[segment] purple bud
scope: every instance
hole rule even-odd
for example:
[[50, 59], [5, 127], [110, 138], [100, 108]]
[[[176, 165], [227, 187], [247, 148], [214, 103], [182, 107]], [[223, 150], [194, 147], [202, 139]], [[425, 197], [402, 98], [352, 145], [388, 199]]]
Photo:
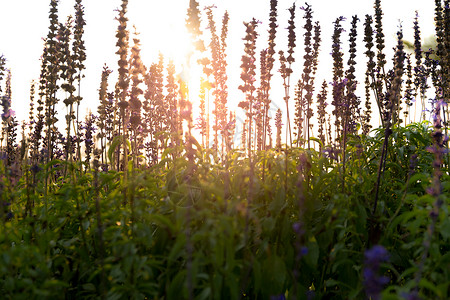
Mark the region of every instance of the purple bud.
[[298, 233], [301, 231], [302, 227], [301, 223], [297, 222], [293, 224], [292, 227], [295, 232]]
[[308, 248], [306, 246], [303, 246], [302, 248], [301, 246], [300, 253], [303, 257], [304, 256], [308, 254]]

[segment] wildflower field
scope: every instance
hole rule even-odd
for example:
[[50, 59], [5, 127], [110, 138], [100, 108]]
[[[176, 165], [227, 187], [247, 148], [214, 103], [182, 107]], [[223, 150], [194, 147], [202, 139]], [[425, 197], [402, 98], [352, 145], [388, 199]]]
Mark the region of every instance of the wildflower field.
[[[139, 34], [131, 28], [127, 15], [128, 0], [123, 0], [117, 11], [116, 46], [117, 66], [104, 66], [98, 95], [89, 96], [100, 100], [96, 111], [80, 118], [79, 105], [87, 99], [80, 96], [87, 53], [83, 37], [85, 22], [83, 0], [74, 0], [73, 16], [61, 24], [58, 14], [59, 0], [50, 0], [48, 33], [42, 55], [40, 78], [31, 84], [29, 118], [20, 123], [12, 112], [11, 74], [6, 57], [0, 55], [0, 98], [3, 107], [0, 164], [0, 299], [393, 299], [450, 299], [450, 272], [449, 163], [448, 138], [450, 86], [450, 1], [435, 0], [435, 45], [431, 48], [423, 47], [418, 16], [411, 16], [412, 42], [405, 41], [399, 26], [395, 50], [385, 48], [382, 1], [374, 0], [372, 15], [316, 21], [312, 5], [295, 2], [289, 10], [289, 20], [279, 19], [278, 0], [270, 0], [269, 24], [250, 19], [242, 25], [243, 46], [240, 74], [230, 74], [227, 47], [229, 16], [227, 12], [216, 22], [215, 6], [201, 7], [201, 1], [190, 0], [186, 12], [186, 24], [195, 52], [195, 62], [203, 72], [194, 96], [191, 83], [177, 75], [175, 63], [161, 53], [159, 61], [147, 65], [142, 61]], [[230, 109], [228, 79], [239, 78], [242, 98], [236, 110]], [[319, 57], [321, 50], [332, 55], [332, 66], [322, 66]], [[333, 23], [334, 31], [330, 37], [321, 33], [321, 22]], [[269, 33], [263, 49], [256, 47], [260, 31]], [[329, 70], [326, 81], [317, 80], [319, 68]], [[286, 45], [277, 43], [279, 34], [289, 37]], [[321, 47], [324, 39], [332, 40], [331, 50]], [[356, 62], [366, 70], [363, 77], [356, 72]], [[363, 36], [363, 45], [357, 45], [357, 36]], [[274, 78], [281, 80], [281, 86], [274, 87]], [[352, 30], [342, 30], [347, 21]], [[303, 67], [292, 68], [295, 61]]]

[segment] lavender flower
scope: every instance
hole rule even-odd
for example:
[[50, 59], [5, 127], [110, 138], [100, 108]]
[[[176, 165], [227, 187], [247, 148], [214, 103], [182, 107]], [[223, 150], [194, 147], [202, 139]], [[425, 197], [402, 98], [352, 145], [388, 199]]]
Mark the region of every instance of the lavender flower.
[[282, 125], [282, 114], [281, 109], [278, 109], [276, 113], [275, 120], [275, 127], [277, 128], [276, 139], [276, 144], [277, 149], [281, 150], [281, 143]]
[[402, 293], [402, 297], [407, 300], [419, 300], [421, 299], [418, 295], [417, 291], [413, 291], [409, 293]]
[[[223, 138], [225, 137], [224, 127], [227, 125], [227, 114], [228, 88], [226, 84], [227, 80], [227, 76], [226, 69], [227, 65], [226, 58], [226, 40], [228, 32], [228, 25], [229, 17], [227, 12], [225, 12], [222, 23], [221, 37], [216, 32], [216, 27], [212, 10], [213, 6], [205, 7], [211, 36], [211, 41], [209, 46], [211, 50], [212, 59], [211, 62], [214, 88], [213, 92], [214, 100], [214, 108], [212, 112], [215, 116], [213, 128], [214, 132], [214, 146], [217, 151], [219, 142], [218, 137], [220, 132]], [[222, 138], [222, 147], [225, 141]]]
[[324, 156], [333, 160], [337, 160], [340, 152], [339, 150], [332, 147], [327, 147], [321, 152], [325, 155]]
[[85, 129], [85, 146], [86, 162], [86, 166], [88, 169], [90, 162], [91, 154], [93, 150], [94, 143], [93, 138], [93, 133], [95, 133], [96, 129], [95, 124], [96, 118], [97, 117], [91, 114], [87, 116], [83, 129]]
[[6, 219], [7, 221], [11, 220], [14, 216], [14, 213], [10, 211], [6, 214]]
[[10, 117], [14, 115], [14, 111], [11, 110], [11, 74], [10, 70], [7, 70], [6, 88], [5, 95], [0, 97], [0, 105], [1, 105], [3, 109], [3, 113], [1, 114], [2, 120], [4, 123], [8, 123], [10, 121]]
[[318, 131], [319, 135], [319, 139], [320, 139], [322, 143], [321, 148], [322, 150], [322, 145], [324, 145], [326, 140], [325, 136], [326, 132], [326, 110], [327, 102], [326, 104], [327, 92], [327, 84], [325, 80], [324, 80], [321, 87], [321, 90], [317, 97], [318, 119], [318, 123], [319, 127]]
[[199, 5], [198, 1], [194, 0], [190, 0], [189, 5], [186, 22], [186, 27], [190, 35], [197, 50], [201, 51], [201, 52], [205, 51], [205, 46], [203, 41], [201, 38], [202, 32], [200, 28], [201, 24], [200, 11], [198, 7]]
[[389, 278], [385, 276], [380, 276], [378, 275], [380, 264], [389, 260], [389, 253], [383, 246], [379, 245], [375, 245], [370, 249], [365, 251], [365, 257], [363, 273], [364, 283], [366, 294], [369, 298], [371, 298], [375, 300], [380, 299], [380, 294], [383, 289], [383, 286], [389, 283]]
[[[305, 31], [304, 38], [305, 55], [304, 56], [303, 71], [301, 78], [298, 82], [296, 91], [295, 118], [294, 123], [297, 130], [297, 146], [299, 146], [302, 134], [303, 130], [305, 134], [304, 138], [308, 140], [308, 148], [310, 148], [310, 129], [312, 128], [310, 125], [310, 120], [313, 115], [313, 112], [311, 107], [312, 103], [312, 98], [314, 87], [315, 71], [317, 67], [317, 56], [320, 43], [320, 27], [317, 22], [313, 27], [312, 18], [312, 10], [310, 5], [306, 3], [306, 7], [302, 8], [305, 11], [304, 18], [306, 22], [304, 26]], [[313, 28], [315, 32], [314, 44], [311, 43], [313, 35]]]
[[314, 290], [308, 290], [306, 293], [306, 298], [307, 300], [311, 300], [315, 298], [315, 294], [316, 295]]
[[240, 102], [238, 106], [246, 111], [248, 127], [247, 129], [248, 133], [248, 156], [251, 157], [252, 141], [252, 125], [254, 117], [253, 105], [255, 101], [255, 97], [254, 93], [256, 89], [254, 85], [256, 72], [255, 74], [256, 67], [255, 63], [256, 59], [255, 58], [256, 40], [258, 36], [256, 29], [259, 23], [254, 17], [251, 22], [244, 22], [246, 29], [246, 35], [243, 40], [245, 41], [245, 53], [242, 57], [241, 69], [242, 69], [241, 77], [243, 84], [238, 87], [245, 95], [245, 100]]
[[[4, 73], [6, 69], [5, 70], [6, 61], [6, 57], [5, 59], [4, 55], [0, 55], [0, 82], [3, 79]], [[0, 87], [0, 93], [2, 90], [0, 85]]]
[[375, 18], [376, 38], [377, 58], [377, 64], [378, 70], [382, 70], [384, 66], [386, 63], [385, 54], [384, 56], [383, 49], [385, 48], [385, 44], [383, 31], [382, 24], [382, 16], [383, 14], [381, 6], [381, 0], [375, 0], [375, 6], [374, 4], [375, 14]]
[[343, 82], [344, 78], [343, 61], [343, 53], [341, 47], [341, 35], [344, 30], [342, 27], [341, 22], [345, 20], [343, 17], [338, 17], [334, 23], [334, 32], [332, 38], [332, 53], [331, 53], [333, 60], [333, 89], [332, 94], [333, 100], [331, 104], [334, 106], [333, 114], [335, 117], [335, 131], [338, 136], [336, 136], [336, 140], [339, 140], [340, 136], [341, 123], [342, 117], [342, 112], [341, 105], [345, 86], [340, 86], [339, 82]]
[[42, 170], [42, 169], [39, 165], [35, 164], [30, 168], [30, 171], [34, 174], [35, 174]]
[[348, 61], [348, 68], [345, 75], [348, 80], [347, 86], [346, 101], [349, 107], [345, 110], [344, 117], [347, 122], [343, 122], [342, 126], [344, 130], [344, 134], [351, 133], [355, 133], [355, 126], [350, 126], [354, 123], [361, 117], [360, 108], [360, 102], [359, 98], [356, 94], [356, 90], [358, 81], [356, 79], [355, 73], [356, 59], [356, 47], [357, 27], [357, 23], [360, 19], [355, 15], [352, 19], [351, 23], [352, 27], [350, 31], [349, 38], [350, 45], [349, 46], [350, 57]]

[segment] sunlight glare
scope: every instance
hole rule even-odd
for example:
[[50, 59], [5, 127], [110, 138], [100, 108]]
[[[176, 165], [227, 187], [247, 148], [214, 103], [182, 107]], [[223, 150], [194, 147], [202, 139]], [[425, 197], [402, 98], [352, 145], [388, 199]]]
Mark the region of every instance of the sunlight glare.
[[165, 30], [160, 31], [161, 38], [158, 44], [159, 51], [163, 54], [167, 64], [171, 59], [175, 66], [177, 79], [186, 83], [189, 91], [189, 100], [193, 103], [194, 107], [197, 105], [196, 101], [199, 90], [200, 81], [201, 73], [202, 75], [201, 68], [197, 62], [198, 58], [198, 54], [194, 51], [194, 47], [191, 39], [184, 24], [178, 24], [181, 26], [176, 26], [172, 24]]

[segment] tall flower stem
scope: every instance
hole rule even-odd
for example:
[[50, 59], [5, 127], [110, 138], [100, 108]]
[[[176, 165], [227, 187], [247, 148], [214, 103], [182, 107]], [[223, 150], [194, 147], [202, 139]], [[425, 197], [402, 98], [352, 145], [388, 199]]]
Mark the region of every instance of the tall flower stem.
[[118, 51], [115, 53], [119, 55], [119, 62], [118, 60], [119, 70], [118, 69], [119, 77], [116, 87], [118, 100], [119, 100], [118, 105], [120, 109], [120, 116], [122, 124], [122, 145], [123, 155], [122, 160], [123, 168], [124, 204], [126, 203], [127, 195], [128, 159], [127, 127], [127, 109], [129, 105], [127, 101], [129, 83], [128, 56], [128, 43], [129, 37], [127, 27], [127, 22], [128, 20], [126, 16], [128, 0], [122, 0], [122, 3], [118, 18], [119, 24], [116, 36], [118, 40], [115, 46], [119, 47]]
[[[74, 100], [75, 100], [77, 104], [76, 111], [76, 117], [74, 121], [74, 129], [77, 135], [80, 133], [77, 131], [79, 127], [79, 109], [82, 98], [81, 95], [81, 80], [83, 77], [82, 73], [85, 68], [84, 63], [86, 59], [86, 50], [83, 38], [84, 32], [84, 25], [86, 25], [84, 18], [84, 7], [82, 4], [82, 0], [76, 0], [75, 9], [75, 22], [73, 36], [73, 46], [72, 44], [74, 74], [77, 81], [77, 95]], [[76, 139], [77, 143], [77, 151], [78, 159], [81, 160], [81, 152], [80, 139]], [[70, 105], [70, 113], [72, 117], [73, 111], [73, 99]]]
[[396, 108], [396, 104], [400, 95], [401, 86], [404, 66], [404, 62], [405, 54], [403, 50], [403, 42], [402, 40], [403, 36], [401, 28], [397, 33], [398, 38], [397, 49], [395, 56], [395, 77], [391, 88], [389, 92], [389, 101], [386, 107], [386, 111], [384, 117], [385, 129], [385, 133], [383, 145], [378, 168], [377, 179], [375, 189], [375, 198], [373, 207], [372, 211], [372, 215], [376, 214], [377, 202], [378, 204], [379, 191], [382, 173], [383, 173], [385, 164], [388, 147], [389, 138], [392, 133], [391, 127], [392, 123], [392, 116]]

